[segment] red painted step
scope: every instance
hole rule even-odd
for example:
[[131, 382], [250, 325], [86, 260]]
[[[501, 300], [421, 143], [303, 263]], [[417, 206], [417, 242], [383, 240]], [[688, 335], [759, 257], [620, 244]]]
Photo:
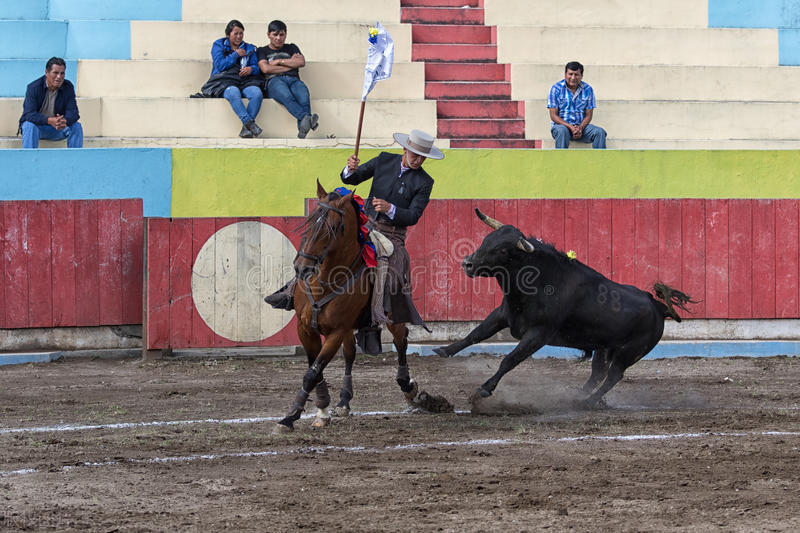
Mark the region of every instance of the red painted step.
[[477, 99], [481, 100], [492, 99], [510, 99], [511, 95], [511, 84], [508, 82], [425, 82], [425, 99]]
[[412, 44], [412, 61], [451, 62], [496, 62], [497, 58], [497, 49], [495, 45], [444, 44]]
[[405, 23], [428, 24], [467, 24], [484, 25], [484, 10], [481, 8], [475, 8], [447, 7], [443, 8], [433, 7], [401, 7], [401, 22]]
[[510, 65], [493, 63], [425, 63], [425, 77], [426, 81], [511, 81]]
[[494, 148], [501, 149], [528, 149], [541, 148], [541, 140], [517, 139], [452, 139], [450, 142], [450, 148], [471, 148], [490, 149]]
[[438, 119], [437, 124], [437, 137], [450, 139], [461, 138], [524, 138], [525, 134], [525, 119]]
[[488, 26], [465, 25], [412, 24], [412, 43], [440, 43], [451, 44], [455, 43], [464, 44], [489, 44], [496, 43], [496, 33], [493, 28]]
[[464, 6], [475, 7], [483, 7], [483, 0], [401, 0], [401, 7], [460, 7]]
[[452, 118], [524, 118], [524, 101], [496, 100], [441, 100], [437, 102], [437, 118], [443, 119]]

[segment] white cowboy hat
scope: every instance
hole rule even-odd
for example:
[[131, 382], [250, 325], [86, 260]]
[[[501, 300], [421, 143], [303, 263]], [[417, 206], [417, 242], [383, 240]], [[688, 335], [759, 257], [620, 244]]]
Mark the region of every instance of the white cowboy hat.
[[393, 137], [396, 142], [413, 153], [433, 159], [443, 159], [444, 155], [439, 149], [433, 146], [434, 141], [434, 137], [424, 131], [413, 129], [410, 134], [394, 133]]

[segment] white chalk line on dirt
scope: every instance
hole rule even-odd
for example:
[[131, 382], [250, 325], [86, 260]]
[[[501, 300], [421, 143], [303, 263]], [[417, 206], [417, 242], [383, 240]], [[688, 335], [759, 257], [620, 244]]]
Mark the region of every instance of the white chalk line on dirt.
[[800, 432], [765, 431], [736, 433], [716, 432], [640, 435], [590, 436], [566, 437], [555, 439], [529, 440], [505, 439], [481, 439], [461, 441], [443, 441], [431, 443], [411, 443], [380, 447], [356, 446], [351, 447], [331, 446], [312, 446], [280, 451], [274, 450], [162, 457], [142, 459], [134, 458], [97, 462], [86, 462], [54, 468], [43, 469], [29, 468], [10, 471], [0, 471], [0, 478], [28, 475], [42, 472], [60, 473], [82, 468], [90, 468], [127, 465], [186, 463], [201, 460], [211, 461], [235, 458], [250, 458], [305, 454], [315, 454], [322, 455], [332, 452], [357, 453], [383, 453], [395, 451], [450, 447], [510, 445], [530, 445], [552, 440], [559, 442], [572, 442], [592, 440], [627, 441], [680, 439], [710, 437], [784, 436], [800, 436]]
[[[280, 421], [284, 417], [276, 416], [270, 417], [257, 417], [226, 419], [207, 419], [164, 421], [134, 422], [116, 423], [89, 425], [61, 425], [21, 428], [0, 428], [0, 435], [16, 433], [40, 433], [81, 431], [103, 429], [125, 429], [147, 427], [178, 426], [200, 424], [244, 424]], [[405, 411], [369, 411], [367, 412], [351, 412], [349, 416], [362, 416], [366, 417], [381, 416], [399, 416], [409, 414]], [[306, 413], [301, 416], [302, 419], [313, 418], [315, 414]], [[467, 414], [470, 412], [456, 410], [454, 414]]]

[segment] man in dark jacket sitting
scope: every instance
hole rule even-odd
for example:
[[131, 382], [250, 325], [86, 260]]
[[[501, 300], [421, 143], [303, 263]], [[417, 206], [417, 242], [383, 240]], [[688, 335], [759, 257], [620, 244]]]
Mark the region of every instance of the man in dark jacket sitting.
[[45, 75], [28, 84], [23, 107], [23, 112], [19, 122], [22, 135], [22, 148], [38, 148], [39, 139], [56, 140], [67, 139], [67, 147], [80, 149], [83, 145], [83, 135], [73, 84], [65, 78], [66, 63], [62, 58], [53, 57], [47, 61]]

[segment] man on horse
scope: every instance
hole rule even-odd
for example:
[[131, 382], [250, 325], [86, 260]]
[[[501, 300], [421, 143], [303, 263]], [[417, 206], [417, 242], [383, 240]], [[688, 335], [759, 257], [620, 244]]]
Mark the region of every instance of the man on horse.
[[[394, 246], [394, 251], [389, 258], [384, 287], [377, 288], [384, 296], [384, 309], [391, 312], [393, 323], [424, 324], [412, 301], [409, 257], [404, 245], [407, 227], [417, 223], [429, 201], [434, 181], [421, 166], [427, 158], [443, 159], [444, 155], [434, 144], [434, 137], [420, 130], [412, 130], [410, 134], [395, 133], [393, 137], [403, 148], [402, 155], [385, 152], [361, 165], [356, 155], [351, 155], [340, 176], [345, 184], [356, 185], [372, 178], [371, 189], [365, 205], [366, 213], [375, 229], [387, 237]], [[373, 353], [380, 351], [380, 327], [365, 327], [360, 330], [357, 339], [364, 352]], [[275, 293], [265, 298], [266, 302], [276, 308], [292, 310], [293, 281]]]

